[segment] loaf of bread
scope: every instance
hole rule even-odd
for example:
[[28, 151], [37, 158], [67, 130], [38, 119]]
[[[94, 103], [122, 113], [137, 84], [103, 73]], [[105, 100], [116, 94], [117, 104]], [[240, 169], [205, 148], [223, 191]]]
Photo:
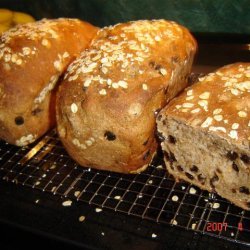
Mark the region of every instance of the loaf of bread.
[[209, 74], [203, 78], [199, 79], [199, 82], [188, 88], [178, 97], [171, 101], [168, 106], [159, 113], [157, 120], [158, 135], [161, 141], [161, 145], [164, 152], [166, 165], [169, 172], [177, 179], [183, 179], [201, 188], [212, 192], [216, 192], [221, 196], [229, 200], [235, 204], [245, 209], [250, 210], [250, 116], [249, 112], [250, 108], [250, 63], [238, 63], [226, 66], [213, 73]]
[[63, 19], [43, 20], [36, 22], [17, 26], [2, 34], [0, 38], [0, 138], [5, 140], [10, 143], [20, 146], [24, 146], [34, 141], [46, 132], [50, 128], [55, 125], [55, 89], [59, 78], [65, 70], [69, 63], [84, 49], [88, 46], [91, 40], [96, 34], [97, 28], [87, 23], [74, 19]]
[[80, 57], [69, 66], [57, 97], [57, 117], [58, 131], [61, 139], [69, 154], [81, 165], [106, 170], [124, 173], [133, 173], [141, 171], [147, 166], [155, 152], [157, 144], [154, 134], [156, 126], [155, 115], [163, 106], [186, 86], [196, 48], [196, 42], [187, 29], [173, 22], [162, 20], [146, 21], [135, 21], [101, 29], [91, 44], [90, 48], [82, 53]]

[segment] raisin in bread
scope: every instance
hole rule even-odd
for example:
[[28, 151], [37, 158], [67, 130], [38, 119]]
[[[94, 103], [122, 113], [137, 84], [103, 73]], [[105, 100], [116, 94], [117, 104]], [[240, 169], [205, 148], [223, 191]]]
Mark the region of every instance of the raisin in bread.
[[196, 48], [196, 42], [187, 29], [173, 22], [162, 20], [149, 21], [145, 20], [119, 24], [101, 29], [93, 40], [89, 49], [83, 52], [80, 57], [69, 66], [57, 97], [57, 113], [58, 131], [62, 142], [70, 155], [81, 165], [106, 170], [125, 173], [134, 173], [142, 170], [147, 166], [155, 152], [157, 145], [154, 134], [156, 126], [155, 113], [187, 85], [187, 77], [190, 72]]
[[24, 146], [31, 143], [44, 134], [47, 130], [55, 125], [55, 92], [59, 78], [64, 72], [68, 65], [82, 50], [86, 48], [97, 31], [97, 28], [88, 23], [75, 19], [60, 18], [60, 19], [43, 20], [27, 24], [19, 25], [3, 33], [0, 37], [0, 139], [3, 139], [12, 144], [20, 146]]
[[171, 101], [168, 106], [161, 111], [157, 118], [158, 133], [165, 156], [165, 161], [168, 171], [177, 179], [183, 179], [208, 191], [215, 192], [239, 206], [250, 211], [250, 117], [249, 113], [250, 107], [250, 63], [237, 63], [226, 66], [200, 79], [199, 82], [188, 88], [178, 97]]

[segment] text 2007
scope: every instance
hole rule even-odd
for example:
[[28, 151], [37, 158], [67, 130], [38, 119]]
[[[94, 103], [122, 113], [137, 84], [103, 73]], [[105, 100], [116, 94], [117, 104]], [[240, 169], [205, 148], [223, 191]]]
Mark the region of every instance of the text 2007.
[[211, 232], [220, 231], [218, 232], [224, 231], [228, 230], [227, 229], [228, 224], [226, 223], [210, 222], [208, 222], [207, 225], [206, 230]]

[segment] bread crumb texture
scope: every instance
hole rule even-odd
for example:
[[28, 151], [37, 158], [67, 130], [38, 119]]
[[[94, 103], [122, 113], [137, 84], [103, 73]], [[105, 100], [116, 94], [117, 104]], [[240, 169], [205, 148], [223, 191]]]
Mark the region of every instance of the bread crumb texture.
[[[250, 63], [238, 63], [226, 66], [202, 78], [195, 84], [184, 91], [180, 96], [175, 99], [165, 108], [161, 111], [157, 119], [158, 127], [158, 132], [164, 154], [165, 163], [169, 172], [177, 179], [182, 179], [210, 192], [215, 192], [244, 209], [250, 210], [250, 177], [249, 173], [250, 159], [250, 137], [249, 133], [250, 129], [249, 115], [250, 99]], [[219, 208], [220, 203], [215, 203], [210, 205], [215, 209]], [[191, 96], [193, 97], [187, 104], [186, 98]]]

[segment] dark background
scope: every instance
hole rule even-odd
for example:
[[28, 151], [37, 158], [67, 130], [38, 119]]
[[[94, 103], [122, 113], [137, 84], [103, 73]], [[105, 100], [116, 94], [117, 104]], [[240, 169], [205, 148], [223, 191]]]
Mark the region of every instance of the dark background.
[[176, 21], [185, 26], [195, 33], [210, 33], [250, 34], [250, 0], [177, 0], [173, 1], [169, 0], [22, 0], [0, 0], [0, 7], [5, 7], [13, 10], [24, 11], [34, 16], [36, 19], [62, 17], [75, 17], [86, 20], [100, 27], [130, 20], [147, 19], [155, 19], [162, 18]]

